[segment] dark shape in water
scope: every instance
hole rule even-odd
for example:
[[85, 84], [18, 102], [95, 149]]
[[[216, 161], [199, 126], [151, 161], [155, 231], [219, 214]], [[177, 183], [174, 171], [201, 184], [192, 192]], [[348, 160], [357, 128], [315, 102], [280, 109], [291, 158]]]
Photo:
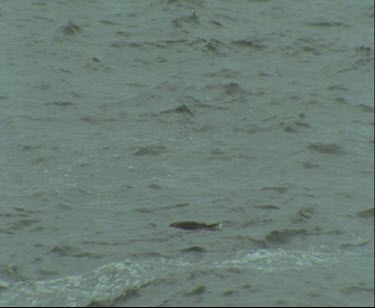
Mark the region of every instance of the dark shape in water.
[[192, 117], [195, 117], [195, 115], [190, 109], [187, 105], [183, 103], [176, 107], [176, 108], [163, 111], [161, 111], [162, 114], [167, 113], [177, 113], [186, 114]]
[[221, 228], [221, 223], [208, 224], [204, 223], [197, 222], [193, 221], [182, 221], [178, 222], [175, 222], [169, 225], [172, 227], [178, 228], [186, 230], [215, 230], [217, 226], [217, 228]]
[[188, 247], [180, 250], [184, 252], [202, 253], [207, 251], [207, 249], [203, 247], [199, 246], [190, 246], [192, 247]]
[[67, 34], [68, 35], [74, 35], [78, 32], [82, 30], [81, 29], [78, 25], [75, 24], [71, 21], [69, 21], [67, 25], [63, 26], [62, 29], [63, 33]]

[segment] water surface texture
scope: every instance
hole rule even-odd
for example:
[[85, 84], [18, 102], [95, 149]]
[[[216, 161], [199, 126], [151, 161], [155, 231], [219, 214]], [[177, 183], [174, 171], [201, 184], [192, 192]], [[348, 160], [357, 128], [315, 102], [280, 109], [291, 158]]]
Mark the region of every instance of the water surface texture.
[[[81, 1], [1, 0], [0, 9], [0, 306], [372, 306], [374, 298], [374, 222], [373, 165], [374, 136], [373, 1], [286, 0], [282, 1], [209, 0]], [[182, 220], [209, 224], [221, 223], [213, 228], [180, 229], [169, 226]]]

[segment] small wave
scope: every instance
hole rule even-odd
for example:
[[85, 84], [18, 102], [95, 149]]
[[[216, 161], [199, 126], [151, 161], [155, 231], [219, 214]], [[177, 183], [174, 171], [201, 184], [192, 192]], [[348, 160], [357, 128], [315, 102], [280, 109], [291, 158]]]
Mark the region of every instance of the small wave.
[[294, 270], [300, 270], [308, 268], [318, 264], [326, 263], [331, 264], [337, 263], [337, 259], [332, 256], [331, 254], [318, 252], [299, 252], [287, 251], [282, 249], [270, 250], [258, 250], [254, 252], [237, 254], [237, 256], [232, 259], [219, 262], [215, 264], [220, 267], [231, 266], [241, 267], [239, 268], [256, 270], [264, 272], [276, 272]]
[[154, 281], [163, 278], [171, 273], [176, 273], [200, 269], [206, 269], [238, 268], [244, 270], [248, 270], [264, 272], [270, 272], [294, 270], [301, 270], [321, 264], [333, 264], [338, 262], [333, 254], [312, 251], [304, 252], [278, 249], [274, 250], [258, 250], [251, 252], [243, 252], [223, 260], [203, 260], [199, 262], [192, 262], [181, 258], [175, 259], [159, 258], [148, 260], [146, 265], [129, 260], [121, 262], [107, 264], [90, 273], [65, 277], [53, 280], [26, 281], [9, 284], [0, 281], [0, 306], [87, 306], [94, 302], [103, 302], [126, 296], [127, 292], [148, 285]]
[[12, 284], [0, 283], [1, 296], [0, 297], [0, 306], [87, 306], [93, 301], [105, 301], [122, 295], [129, 289], [136, 288], [153, 280], [147, 278], [147, 274], [152, 272], [150, 268], [146, 265], [141, 265], [128, 259], [123, 262], [107, 264], [88, 274], [69, 276], [53, 280], [25, 281]]

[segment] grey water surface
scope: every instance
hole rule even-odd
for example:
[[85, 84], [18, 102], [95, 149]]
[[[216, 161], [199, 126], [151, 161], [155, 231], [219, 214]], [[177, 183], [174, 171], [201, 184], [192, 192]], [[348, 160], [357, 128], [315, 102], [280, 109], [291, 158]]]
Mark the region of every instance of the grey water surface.
[[[374, 1], [277, 0], [158, 0], [130, 1], [100, 0], [82, 1], [0, 0], [0, 306], [372, 306], [374, 299], [374, 160], [374, 39]], [[207, 224], [220, 223], [220, 228], [189, 230], [174, 228], [169, 225], [180, 221], [195, 221]]]

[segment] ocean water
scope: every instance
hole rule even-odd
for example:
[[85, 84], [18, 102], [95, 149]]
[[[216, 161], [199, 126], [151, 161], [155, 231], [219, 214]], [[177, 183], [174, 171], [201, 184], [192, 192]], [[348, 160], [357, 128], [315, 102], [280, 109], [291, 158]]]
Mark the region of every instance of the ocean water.
[[[374, 301], [374, 85], [374, 1], [161, 0], [135, 1], [23, 1], [1, 0], [0, 9], [0, 306], [372, 306]], [[170, 224], [177, 221], [220, 222], [222, 228], [191, 230], [174, 229]]]

